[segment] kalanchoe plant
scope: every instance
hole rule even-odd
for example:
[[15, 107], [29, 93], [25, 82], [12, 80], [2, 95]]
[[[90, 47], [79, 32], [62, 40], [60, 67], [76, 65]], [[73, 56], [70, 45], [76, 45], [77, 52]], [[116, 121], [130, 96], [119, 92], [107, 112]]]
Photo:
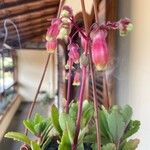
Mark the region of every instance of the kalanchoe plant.
[[[66, 52], [68, 54], [68, 58], [66, 66], [68, 83], [67, 90], [66, 104], [63, 112], [59, 112], [58, 108], [54, 104], [51, 108], [51, 115], [48, 119], [44, 119], [41, 115], [37, 114], [33, 119], [24, 121], [23, 123], [26, 128], [36, 137], [35, 140], [30, 140], [25, 134], [14, 132], [10, 132], [5, 135], [5, 137], [12, 138], [23, 142], [25, 144], [20, 148], [24, 149], [39, 150], [101, 150], [135, 150], [139, 142], [139, 139], [128, 140], [129, 137], [139, 130], [140, 122], [131, 120], [132, 114], [132, 109], [128, 105], [122, 108], [118, 106], [114, 106], [105, 108], [104, 105], [100, 108], [88, 100], [84, 100], [84, 95], [89, 66], [94, 68], [90, 69], [90, 74], [94, 71], [102, 71], [106, 70], [111, 58], [106, 40], [107, 36], [109, 30], [119, 30], [121, 36], [125, 36], [132, 29], [132, 25], [129, 19], [125, 18], [115, 22], [107, 22], [101, 25], [94, 23], [91, 27], [88, 34], [84, 28], [79, 27], [74, 18], [72, 9], [68, 6], [64, 6], [60, 14], [60, 17], [52, 20], [51, 25], [47, 30], [46, 39], [46, 47], [48, 52], [53, 54], [57, 49], [58, 39], [64, 39], [68, 44]], [[76, 101], [70, 98], [72, 85], [80, 87], [79, 95]], [[75, 40], [74, 36], [78, 36], [80, 40], [80, 44]], [[95, 90], [93, 87], [93, 94], [95, 97]], [[95, 125], [93, 122], [93, 117], [95, 120]], [[74, 80], [72, 83], [72, 76]]]

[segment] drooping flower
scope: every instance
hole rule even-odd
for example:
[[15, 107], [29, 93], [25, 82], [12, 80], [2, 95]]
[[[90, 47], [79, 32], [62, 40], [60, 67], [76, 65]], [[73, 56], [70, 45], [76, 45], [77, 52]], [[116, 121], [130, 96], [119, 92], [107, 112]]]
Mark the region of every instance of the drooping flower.
[[48, 29], [47, 31], [46, 38], [47, 41], [51, 41], [52, 39], [56, 39], [60, 31], [61, 23], [62, 23], [61, 19], [57, 18], [56, 18], [52, 20], [51, 25]]
[[77, 44], [73, 43], [71, 43], [71, 45], [70, 43], [68, 47], [69, 53], [68, 54], [69, 58], [73, 60], [74, 63], [78, 63], [79, 61], [80, 56], [79, 53], [79, 46]]
[[63, 6], [60, 16], [61, 17], [67, 17], [68, 18], [73, 16], [73, 12], [72, 8], [66, 5], [64, 6]]
[[67, 40], [71, 31], [71, 25], [69, 24], [65, 24], [67, 25], [62, 25], [62, 28], [61, 26], [60, 31], [58, 35], [58, 39], [63, 39]]
[[107, 32], [102, 30], [100, 30], [98, 31], [93, 34], [92, 43], [92, 60], [96, 67], [96, 69], [100, 71], [101, 70], [105, 69], [109, 60], [109, 53], [106, 41]]
[[78, 86], [80, 85], [80, 73], [78, 72], [76, 72], [74, 78], [73, 84], [71, 85]]
[[132, 22], [131, 24], [130, 19], [126, 18], [125, 19], [121, 19], [118, 23], [119, 23], [119, 28], [120, 36], [125, 36], [129, 33], [128, 32], [132, 31], [133, 27]]
[[48, 41], [47, 40], [46, 45], [47, 52], [52, 53], [54, 53], [55, 49], [56, 51], [57, 45], [57, 40], [50, 40], [52, 41]]

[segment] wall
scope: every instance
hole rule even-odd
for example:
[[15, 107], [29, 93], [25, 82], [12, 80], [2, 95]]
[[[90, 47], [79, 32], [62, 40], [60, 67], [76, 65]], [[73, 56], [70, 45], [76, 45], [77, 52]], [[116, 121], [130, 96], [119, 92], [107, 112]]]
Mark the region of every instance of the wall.
[[[34, 97], [39, 83], [42, 75], [48, 54], [46, 51], [34, 50], [21, 50], [19, 51], [18, 52], [18, 73], [19, 89], [19, 93], [23, 98], [24, 100], [28, 101], [32, 101]], [[53, 65], [50, 60], [47, 72], [41, 88], [41, 90], [47, 90], [52, 95], [53, 95], [55, 91], [53, 85], [54, 87], [53, 80], [53, 74], [52, 69]]]
[[134, 29], [132, 33], [128, 37], [122, 38], [118, 38], [117, 51], [117, 57], [119, 61], [117, 62], [119, 66], [116, 73], [117, 77], [117, 82], [116, 87], [117, 97], [116, 97], [119, 104], [123, 105], [127, 103], [133, 107], [134, 111], [134, 118], [139, 119], [142, 125], [140, 131], [137, 135], [141, 142], [139, 146], [138, 150], [148, 150], [149, 145], [150, 133], [150, 123], [149, 118], [150, 108], [149, 110], [150, 102], [150, 42], [149, 38], [150, 34], [150, 17], [149, 13], [150, 5], [150, 0], [119, 0], [119, 18], [124, 17], [130, 17], [134, 25]]
[[21, 102], [21, 100], [20, 96], [16, 96], [15, 98], [14, 96], [14, 99], [11, 104], [10, 103], [6, 111], [3, 115], [4, 115], [2, 119], [1, 117], [0, 128], [0, 141], [1, 141], [4, 135], [12, 120], [12, 119], [16, 112]]

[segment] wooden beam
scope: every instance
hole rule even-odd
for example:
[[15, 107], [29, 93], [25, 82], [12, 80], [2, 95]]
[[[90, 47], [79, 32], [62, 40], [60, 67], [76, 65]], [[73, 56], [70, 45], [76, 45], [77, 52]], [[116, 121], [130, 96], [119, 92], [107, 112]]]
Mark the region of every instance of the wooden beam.
[[[32, 3], [36, 1], [40, 1], [38, 0], [0, 0], [1, 8], [6, 8], [19, 5], [28, 3]], [[49, 0], [52, 1], [54, 0]], [[56, 1], [57, 1], [58, 0], [56, 0]]]
[[[45, 29], [46, 30], [48, 28], [49, 24], [47, 23], [44, 23], [40, 24], [36, 24], [34, 27], [34, 29], [32, 25], [25, 28], [20, 29], [22, 28], [19, 29], [19, 34], [21, 34], [25, 32], [32, 31], [33, 33], [35, 29]], [[12, 31], [8, 30], [9, 31], [9, 35], [16, 35], [16, 31], [13, 29]]]
[[[41, 10], [39, 11], [26, 14], [24, 14], [17, 16], [13, 17], [9, 17], [9, 20], [10, 18], [13, 22], [18, 23], [25, 21], [28, 21], [33, 19], [42, 17], [48, 15], [52, 15], [56, 14], [57, 10], [58, 10], [57, 7], [53, 7], [55, 8], [50, 8], [43, 10]], [[0, 24], [3, 24], [3, 20], [0, 20]]]
[[4, 19], [9, 17], [14, 16], [21, 14], [29, 13], [35, 11], [43, 10], [45, 8], [52, 8], [52, 7], [57, 5], [59, 3], [58, 0], [42, 0], [38, 1], [35, 1], [37, 2], [23, 4], [15, 6], [9, 7], [10, 8], [5, 8], [1, 9], [0, 18], [0, 19]]
[[[27, 36], [30, 35], [34, 35], [35, 33], [44, 32], [45, 32], [46, 35], [46, 29], [36, 29], [34, 30], [30, 30], [26, 32], [20, 33], [20, 36], [21, 40], [22, 38]], [[17, 35], [15, 34], [13, 35], [9, 35], [9, 39], [12, 39], [17, 38]]]

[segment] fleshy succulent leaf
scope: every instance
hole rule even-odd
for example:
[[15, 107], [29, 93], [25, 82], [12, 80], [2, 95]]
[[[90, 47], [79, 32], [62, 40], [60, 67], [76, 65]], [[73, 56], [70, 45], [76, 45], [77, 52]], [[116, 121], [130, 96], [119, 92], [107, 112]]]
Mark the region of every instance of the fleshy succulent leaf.
[[125, 139], [131, 136], [137, 132], [139, 130], [140, 126], [140, 121], [137, 120], [133, 121], [131, 120], [129, 124], [123, 137], [123, 139]]
[[117, 150], [115, 144], [111, 143], [108, 144], [103, 146], [102, 149], [103, 150]]
[[135, 140], [130, 139], [129, 141], [125, 143], [124, 148], [123, 146], [122, 150], [134, 150], [138, 147], [139, 141], [140, 143], [139, 139], [133, 139]]
[[59, 113], [58, 109], [54, 104], [51, 108], [51, 118], [53, 125], [59, 134], [62, 135], [62, 131], [59, 123]]
[[119, 110], [113, 109], [111, 113], [109, 114], [107, 119], [109, 130], [113, 138], [114, 143], [115, 142], [119, 141], [122, 136], [123, 136], [125, 129], [126, 125], [125, 127], [125, 123], [122, 116], [121, 115], [118, 111]]
[[29, 120], [24, 120], [23, 123], [26, 128], [34, 135], [36, 135], [37, 134], [34, 128], [34, 127], [33, 123]]
[[71, 145], [68, 134], [67, 130], [64, 130], [61, 140], [61, 144], [60, 142], [58, 150], [71, 150]]
[[132, 109], [129, 105], [125, 105], [121, 110], [121, 113], [123, 117], [126, 124], [127, 126], [130, 121], [132, 116]]
[[12, 140], [16, 140], [24, 143], [28, 145], [30, 145], [30, 139], [25, 135], [21, 133], [15, 132], [8, 132], [7, 135], [6, 133], [4, 137], [14, 139]]
[[42, 150], [40, 147], [36, 142], [32, 141], [31, 142], [31, 149], [34, 150]]

